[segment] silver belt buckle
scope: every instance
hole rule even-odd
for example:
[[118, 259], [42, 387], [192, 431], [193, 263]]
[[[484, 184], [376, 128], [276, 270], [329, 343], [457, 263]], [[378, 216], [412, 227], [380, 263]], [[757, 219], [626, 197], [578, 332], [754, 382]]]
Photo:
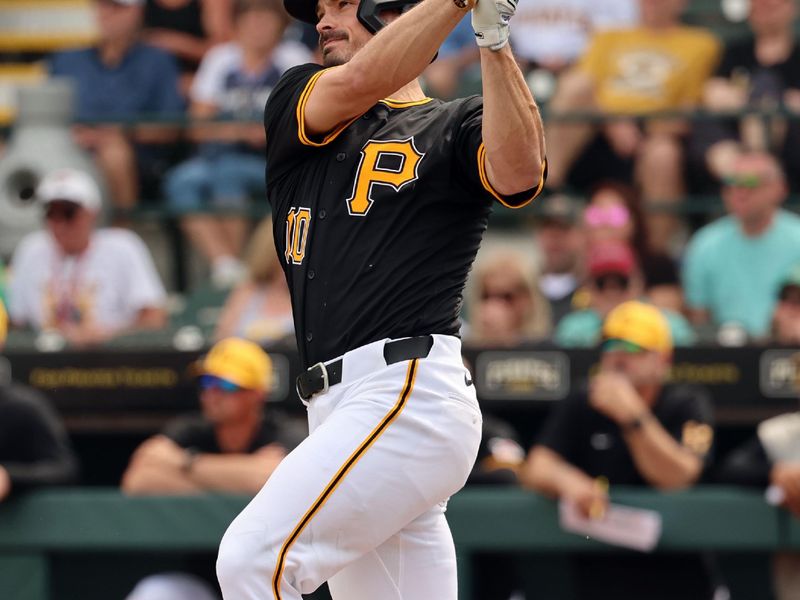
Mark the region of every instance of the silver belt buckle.
[[308, 398], [304, 398], [297, 379], [295, 384], [296, 392], [301, 399], [307, 400], [317, 394], [329, 392], [329, 377], [326, 366], [323, 362], [319, 362], [306, 370], [310, 372], [317, 367], [320, 367], [323, 379], [323, 389], [309, 395]]
[[323, 389], [318, 393], [326, 394], [329, 390], [329, 377], [327, 369], [326, 364], [322, 362], [319, 362], [312, 367], [313, 368], [319, 366], [322, 372], [323, 380]]

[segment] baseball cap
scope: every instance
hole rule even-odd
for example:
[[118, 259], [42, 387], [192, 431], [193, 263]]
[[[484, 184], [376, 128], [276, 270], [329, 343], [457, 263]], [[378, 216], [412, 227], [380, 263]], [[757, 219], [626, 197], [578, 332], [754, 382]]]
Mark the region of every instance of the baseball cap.
[[541, 201], [540, 206], [540, 210], [535, 214], [539, 222], [556, 222], [569, 225], [572, 225], [578, 222], [581, 214], [581, 206], [578, 200], [564, 194], [552, 194]]
[[100, 191], [94, 179], [86, 173], [72, 168], [62, 168], [49, 173], [42, 179], [35, 194], [43, 206], [55, 201], [65, 201], [79, 205], [91, 211], [98, 211], [101, 207], [102, 203]]
[[627, 301], [614, 308], [607, 316], [604, 322], [602, 330], [603, 341], [602, 346], [603, 351], [616, 350], [632, 351], [647, 350], [667, 354], [671, 352], [673, 347], [670, 329], [667, 320], [661, 311], [654, 306], [637, 301]]
[[0, 300], [0, 348], [4, 343], [7, 335], [8, 323], [8, 318], [6, 310], [4, 304], [2, 300]]
[[636, 262], [633, 252], [629, 245], [621, 241], [611, 240], [607, 240], [593, 245], [589, 248], [588, 265], [589, 274], [593, 277], [597, 277], [604, 274], [613, 273], [629, 276], [633, 273]]
[[200, 370], [202, 375], [211, 375], [233, 383], [243, 388], [254, 390], [268, 390], [271, 384], [272, 366], [270, 358], [256, 343], [240, 338], [226, 338], [215, 344], [201, 361]]

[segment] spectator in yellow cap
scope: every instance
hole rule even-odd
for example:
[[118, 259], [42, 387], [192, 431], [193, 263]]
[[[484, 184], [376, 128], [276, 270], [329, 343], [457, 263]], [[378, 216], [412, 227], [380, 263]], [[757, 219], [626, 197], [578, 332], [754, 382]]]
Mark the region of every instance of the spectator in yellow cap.
[[197, 493], [215, 491], [256, 494], [284, 456], [303, 438], [286, 421], [264, 407], [272, 381], [272, 366], [270, 358], [257, 344], [238, 338], [227, 338], [217, 343], [199, 363], [198, 387], [202, 416], [180, 417], [166, 426], [162, 433], [144, 441], [134, 453], [122, 479], [122, 489], [130, 494]]
[[[664, 490], [684, 488], [698, 480], [710, 455], [713, 438], [710, 401], [706, 391], [695, 387], [666, 385], [672, 358], [673, 345], [667, 320], [658, 308], [636, 301], [626, 301], [610, 311], [604, 322], [599, 369], [588, 383], [559, 404], [549, 418], [521, 473], [522, 485], [573, 504], [588, 518], [603, 518], [608, 502], [608, 485], [642, 485]], [[576, 556], [575, 570], [578, 598], [599, 598], [663, 600], [677, 598], [710, 599], [713, 593], [711, 580], [702, 557], [694, 555], [672, 555], [668, 557], [648, 555], [614, 555], [607, 558], [596, 555]]]

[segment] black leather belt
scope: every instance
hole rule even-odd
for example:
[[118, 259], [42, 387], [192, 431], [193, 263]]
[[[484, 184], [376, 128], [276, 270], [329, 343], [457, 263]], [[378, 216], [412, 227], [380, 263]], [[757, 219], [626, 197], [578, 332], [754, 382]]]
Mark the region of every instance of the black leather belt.
[[[330, 387], [341, 382], [343, 360], [339, 359], [328, 363], [317, 363], [299, 375], [296, 380], [296, 387], [298, 395], [304, 400], [309, 400], [314, 394], [327, 392]], [[384, 359], [387, 365], [409, 360], [427, 357], [433, 345], [433, 337], [429, 335], [387, 342], [383, 348]]]

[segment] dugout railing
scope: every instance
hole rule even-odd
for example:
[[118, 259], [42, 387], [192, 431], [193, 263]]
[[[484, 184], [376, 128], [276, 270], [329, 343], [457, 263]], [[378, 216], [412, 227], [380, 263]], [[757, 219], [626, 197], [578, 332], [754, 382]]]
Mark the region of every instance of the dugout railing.
[[[120, 600], [140, 576], [179, 566], [182, 559], [202, 554], [212, 558], [226, 526], [248, 500], [244, 497], [213, 495], [178, 497], [126, 497], [114, 489], [65, 489], [34, 492], [0, 504], [0, 598], [11, 600]], [[743, 565], [776, 551], [800, 550], [800, 523], [783, 510], [767, 504], [761, 492], [725, 487], [699, 487], [685, 492], [663, 493], [631, 488], [611, 489], [612, 502], [656, 510], [663, 518], [663, 533], [655, 552], [700, 551], [739, 556]], [[559, 528], [556, 502], [521, 490], [482, 488], [461, 491], [450, 502], [447, 513], [457, 548], [460, 573], [460, 600], [481, 600], [473, 595], [471, 564], [478, 553], [505, 552], [512, 556], [529, 556], [531, 566], [576, 552], [615, 552], [615, 548]], [[750, 582], [749, 600], [770, 599], [769, 577]], [[540, 588], [565, 575], [540, 574]]]

